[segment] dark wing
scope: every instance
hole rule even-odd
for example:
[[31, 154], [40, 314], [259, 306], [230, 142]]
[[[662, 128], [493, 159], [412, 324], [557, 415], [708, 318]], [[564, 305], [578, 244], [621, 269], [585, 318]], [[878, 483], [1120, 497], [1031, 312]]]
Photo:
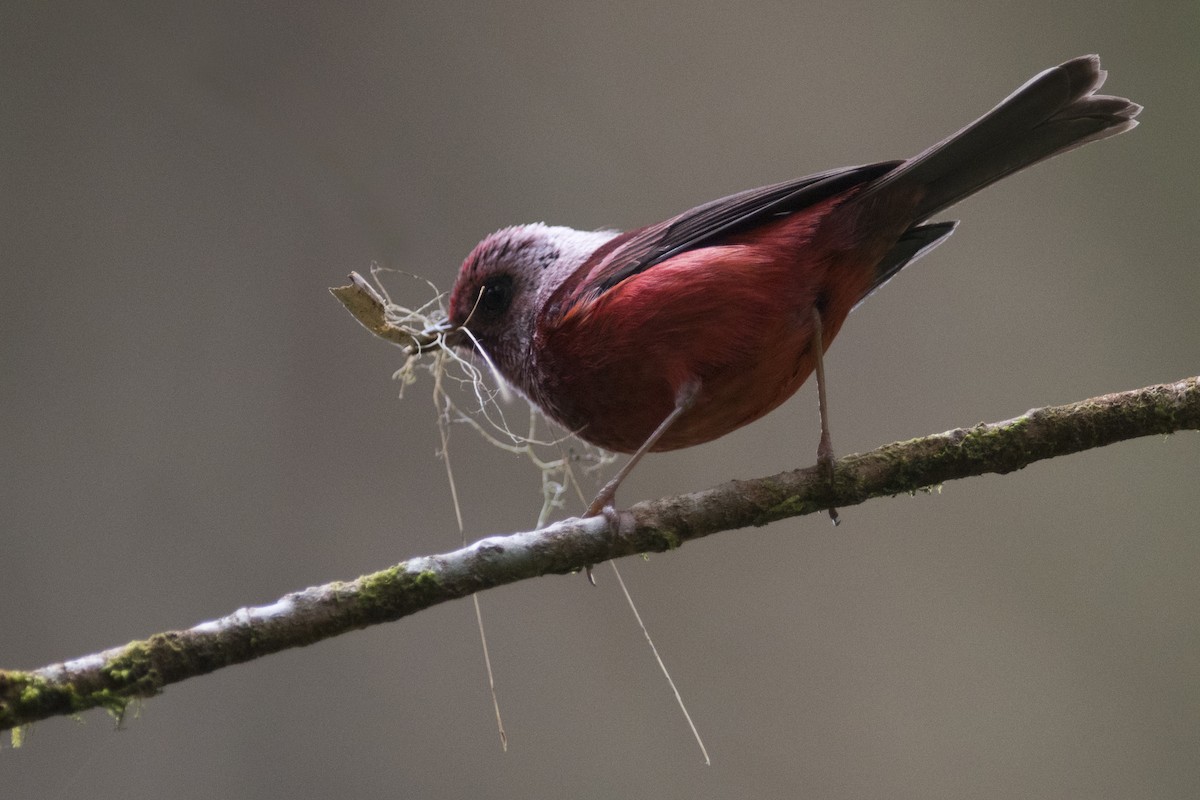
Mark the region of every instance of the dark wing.
[[858, 301], [859, 304], [898, 273], [903, 268], [924, 255], [941, 243], [953, 232], [957, 225], [958, 221], [946, 221], [915, 226], [908, 229], [888, 252], [876, 268], [875, 277], [871, 285]]
[[613, 243], [615, 247], [601, 249], [594, 257], [597, 261], [591, 270], [580, 270], [586, 277], [576, 296], [594, 297], [633, 275], [644, 271], [679, 253], [714, 243], [719, 238], [749, 229], [774, 217], [792, 214], [888, 173], [903, 162], [892, 161], [828, 171], [781, 183], [745, 191], [704, 204], [668, 220], [619, 237]]

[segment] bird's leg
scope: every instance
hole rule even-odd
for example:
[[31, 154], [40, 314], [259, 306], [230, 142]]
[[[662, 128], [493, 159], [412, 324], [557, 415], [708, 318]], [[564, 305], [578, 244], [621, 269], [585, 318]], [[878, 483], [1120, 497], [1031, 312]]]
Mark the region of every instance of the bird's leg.
[[606, 484], [590, 505], [585, 516], [595, 516], [601, 514], [608, 516], [614, 505], [616, 490], [636, 465], [680, 416], [693, 406], [700, 387], [699, 381], [692, 380], [685, 383], [676, 393], [674, 408], [634, 453], [613, 479]]
[[[616, 476], [607, 483], [588, 507], [585, 517], [603, 515], [608, 522], [610, 530], [614, 535], [619, 529], [619, 520], [614, 506], [616, 491], [635, 466], [679, 417], [693, 406], [700, 387], [699, 381], [692, 380], [685, 383], [676, 393], [675, 406], [619, 471]], [[584, 569], [588, 580], [594, 587], [595, 583], [591, 564]]]
[[[821, 432], [817, 454], [817, 465], [828, 482], [832, 491], [834, 487], [834, 456], [828, 419], [825, 376], [823, 361], [823, 324], [821, 312], [815, 304], [812, 309], [813, 325], [812, 349], [815, 355], [815, 364]], [[836, 508], [829, 508], [828, 513], [835, 527], [841, 522]]]

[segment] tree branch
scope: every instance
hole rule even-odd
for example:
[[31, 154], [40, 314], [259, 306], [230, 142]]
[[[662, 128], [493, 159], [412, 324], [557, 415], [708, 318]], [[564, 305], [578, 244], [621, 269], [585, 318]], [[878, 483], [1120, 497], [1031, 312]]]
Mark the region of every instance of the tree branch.
[[621, 556], [676, 548], [685, 542], [719, 532], [861, 503], [876, 497], [912, 492], [951, 480], [990, 473], [1010, 473], [1034, 462], [1144, 436], [1200, 429], [1200, 376], [1027, 413], [1017, 418], [896, 443], [837, 461], [832, 489], [815, 467], [747, 481], [733, 481], [705, 491], [640, 503], [620, 513], [616, 531], [603, 518], [569, 519], [539, 530], [487, 538], [453, 552], [415, 558], [350, 582], [335, 582], [286, 595], [271, 605], [241, 609], [226, 617], [33, 671], [0, 671], [0, 731], [57, 715], [74, 714], [99, 706], [119, 717], [132, 699], [156, 696], [167, 684], [372, 625], [399, 619], [431, 606], [497, 586], [542, 575], [568, 573]]

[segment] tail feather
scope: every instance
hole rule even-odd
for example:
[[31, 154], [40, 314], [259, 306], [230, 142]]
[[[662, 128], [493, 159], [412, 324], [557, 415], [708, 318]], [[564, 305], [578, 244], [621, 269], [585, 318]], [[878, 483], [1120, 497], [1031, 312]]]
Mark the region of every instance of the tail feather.
[[1010, 174], [1068, 150], [1127, 131], [1136, 125], [1140, 106], [1124, 98], [1095, 94], [1107, 77], [1096, 55], [1079, 57], [1040, 73], [974, 123], [907, 161], [863, 190], [862, 199], [896, 189], [919, 190], [920, 199], [913, 215], [915, 223], [921, 221]]
[[876, 268], [875, 277], [871, 285], [859, 299], [856, 306], [882, 286], [907, 265], [917, 260], [942, 243], [954, 230], [958, 225], [958, 221], [944, 221], [914, 226], [908, 229], [899, 239]]

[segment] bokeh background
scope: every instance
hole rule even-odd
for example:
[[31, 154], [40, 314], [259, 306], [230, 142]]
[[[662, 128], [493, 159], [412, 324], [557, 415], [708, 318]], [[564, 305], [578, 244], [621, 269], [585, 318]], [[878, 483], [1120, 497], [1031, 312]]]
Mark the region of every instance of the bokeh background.
[[[1108, 88], [1147, 105], [1139, 130], [1038, 167], [961, 204], [957, 235], [856, 312], [830, 353], [834, 441], [840, 453], [1200, 372], [1199, 6], [1188, 2], [885, 2], [589, 3], [7, 3], [0, 7], [0, 379], [0, 667], [32, 668], [231, 612], [309, 585], [348, 578], [459, 542], [425, 383], [397, 400], [399, 352], [364, 332], [325, 291], [375, 261], [448, 284], [476, 240], [503, 224], [541, 220], [583, 228], [643, 225], [725, 193], [835, 166], [910, 155], [976, 117], [1037, 71], [1076, 55], [1099, 51], [1112, 74]], [[998, 797], [1186, 798], [1200, 791], [1200, 436], [1143, 440], [847, 510], [837, 531], [819, 516], [713, 537], [671, 554], [623, 561], [624, 574], [715, 758], [706, 769], [606, 567], [595, 590], [579, 576], [543, 578], [482, 596], [510, 749], [499, 750], [470, 603], [457, 601], [405, 620], [170, 687], [118, 731], [102, 712], [36, 724], [22, 749], [0, 748], [0, 792], [5, 798], [584, 797]], [[765, 421], [705, 447], [649, 458], [621, 492], [624, 503], [811, 464], [816, 443], [815, 391], [810, 387]], [[537, 474], [458, 430], [452, 449], [470, 537], [529, 528], [539, 505]], [[423, 302], [426, 289], [400, 280], [392, 290]]]

